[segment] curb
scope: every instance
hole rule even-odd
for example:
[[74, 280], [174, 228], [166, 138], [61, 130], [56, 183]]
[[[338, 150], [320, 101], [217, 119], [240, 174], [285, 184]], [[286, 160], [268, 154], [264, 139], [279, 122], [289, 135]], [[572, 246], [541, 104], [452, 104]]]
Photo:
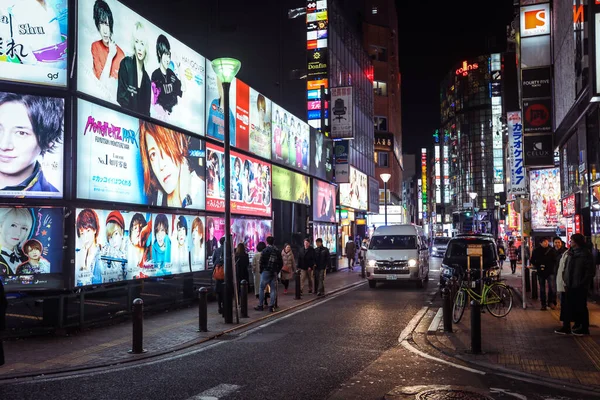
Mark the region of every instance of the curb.
[[92, 370], [137, 363], [143, 361], [160, 357], [172, 353], [180, 351], [217, 339], [221, 336], [245, 329], [253, 325], [278, 316], [283, 313], [297, 309], [311, 303], [319, 301], [334, 294], [361, 286], [367, 282], [366, 279], [330, 291], [319, 297], [314, 297], [310, 299], [289, 307], [263, 316], [254, 320], [243, 323], [229, 329], [215, 333], [207, 337], [189, 341], [173, 347], [152, 353], [145, 353], [138, 355], [134, 355], [135, 358], [120, 360], [116, 362], [92, 364], [81, 367], [49, 369], [32, 373], [20, 373], [0, 375], [0, 383], [10, 383], [5, 381], [21, 379], [28, 379], [35, 380], [36, 377], [46, 377], [50, 375], [66, 374], [77, 372], [83, 372]]
[[[561, 380], [528, 373], [520, 371], [517, 371], [490, 363], [478, 361], [474, 361], [458, 354], [449, 352], [448, 350], [438, 347], [429, 340], [429, 335], [438, 336], [445, 336], [445, 333], [439, 331], [439, 326], [441, 320], [437, 321], [436, 329], [432, 331], [435, 320], [435, 318], [429, 329], [424, 335], [427, 345], [446, 356], [463, 362], [473, 367], [483, 368], [488, 372], [515, 379], [525, 380], [533, 382], [540, 382], [559, 387], [564, 390], [594, 395], [597, 396], [600, 392], [600, 387], [593, 387]], [[520, 292], [515, 289], [514, 292]]]

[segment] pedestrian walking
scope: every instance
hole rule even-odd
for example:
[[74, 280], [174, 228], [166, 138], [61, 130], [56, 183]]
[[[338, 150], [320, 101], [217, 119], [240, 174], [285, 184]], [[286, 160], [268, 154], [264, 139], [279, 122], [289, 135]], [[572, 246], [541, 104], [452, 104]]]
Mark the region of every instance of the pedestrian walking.
[[500, 266], [501, 270], [503, 268], [503, 264], [506, 259], [506, 250], [502, 241], [502, 240], [499, 239], [497, 242], [497, 249]]
[[290, 244], [286, 243], [281, 253], [283, 264], [280, 275], [281, 275], [281, 281], [284, 287], [284, 295], [288, 293], [288, 289], [290, 280], [294, 275], [296, 271], [296, 261]]
[[328, 248], [324, 247], [322, 238], [318, 238], [316, 241], [317, 247], [315, 250], [315, 288], [317, 296], [322, 296], [324, 293], [324, 282], [327, 269], [331, 266], [330, 255]]
[[313, 293], [313, 272], [315, 265], [315, 251], [311, 244], [309, 239], [305, 237], [303, 244], [303, 248], [300, 250], [298, 258], [298, 265], [297, 265], [301, 272], [300, 281], [301, 279], [301, 293], [305, 292], [304, 291], [304, 285], [307, 280], [308, 284], [308, 293]]
[[264, 309], [263, 305], [265, 288], [269, 284], [271, 296], [269, 310], [272, 312], [276, 311], [277, 291], [277, 276], [283, 266], [283, 262], [280, 250], [275, 247], [274, 242], [274, 237], [268, 235], [267, 240], [267, 247], [261, 252], [260, 265], [261, 278], [259, 296], [259, 304], [254, 309], [258, 311], [263, 311]]
[[588, 289], [590, 286], [595, 275], [595, 267], [593, 257], [591, 252], [586, 245], [585, 238], [582, 234], [573, 234], [570, 240], [569, 259], [564, 271], [563, 276], [567, 298], [567, 304], [569, 315], [574, 324], [572, 331], [573, 334], [579, 336], [589, 334], [589, 314], [587, 304]]
[[347, 242], [345, 246], [345, 251], [348, 262], [348, 270], [350, 273], [353, 269], [355, 263], [356, 249], [356, 244], [355, 244], [352, 236], [349, 236]]
[[254, 292], [257, 299], [259, 298], [260, 286], [260, 262], [261, 252], [266, 248], [266, 244], [262, 241], [257, 244], [256, 248], [256, 252], [252, 259], [252, 267], [254, 288]]
[[553, 273], [556, 261], [556, 252], [553, 248], [549, 246], [549, 239], [545, 237], [541, 239], [540, 245], [533, 252], [530, 260], [532, 265], [536, 269], [538, 282], [539, 282], [539, 289], [541, 305], [541, 310], [546, 310], [548, 305], [553, 310], [555, 307], [555, 297], [553, 291], [553, 285], [549, 283], [549, 279]]
[[[6, 329], [6, 311], [8, 304], [6, 297], [5, 291], [3, 285], [2, 279], [0, 277], [0, 334]], [[0, 365], [0, 366], [4, 365], [5, 361], [3, 346], [2, 339], [0, 335]]]
[[235, 261], [238, 293], [238, 297], [241, 292], [241, 281], [246, 279], [246, 282], [249, 282], [249, 269], [250, 263], [248, 254], [243, 243], [239, 243], [236, 247], [235, 254]]
[[225, 237], [221, 237], [219, 241], [220, 247], [215, 250], [212, 257], [213, 271], [214, 289], [217, 296], [218, 311], [219, 315], [223, 313], [224, 289], [225, 274], [224, 273], [224, 263]]
[[518, 250], [516, 246], [514, 245], [514, 241], [509, 241], [508, 248], [508, 256], [510, 264], [512, 274], [515, 274], [517, 265], [518, 258]]

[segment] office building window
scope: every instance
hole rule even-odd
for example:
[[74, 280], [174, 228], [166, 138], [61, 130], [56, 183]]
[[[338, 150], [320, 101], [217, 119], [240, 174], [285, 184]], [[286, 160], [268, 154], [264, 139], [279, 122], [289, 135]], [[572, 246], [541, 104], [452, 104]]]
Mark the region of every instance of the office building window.
[[387, 118], [385, 117], [379, 116], [375, 116], [374, 119], [374, 129], [380, 131], [386, 131], [388, 130], [387, 125]]
[[387, 82], [379, 81], [373, 81], [374, 94], [376, 95], [383, 96], [387, 96]]
[[372, 14], [375, 15], [378, 13], [378, 7], [376, 6], [372, 6]]
[[388, 152], [377, 152], [377, 166], [380, 167], [388, 167]]
[[369, 48], [369, 55], [372, 60], [387, 62], [387, 49], [384, 47], [374, 45], [370, 45]]

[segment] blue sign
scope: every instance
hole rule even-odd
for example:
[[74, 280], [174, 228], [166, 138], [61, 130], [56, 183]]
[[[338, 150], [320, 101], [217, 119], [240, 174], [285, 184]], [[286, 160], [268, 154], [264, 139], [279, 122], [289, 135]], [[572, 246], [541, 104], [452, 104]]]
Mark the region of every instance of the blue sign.
[[[311, 110], [307, 112], [307, 116], [309, 120], [313, 120], [320, 119], [321, 117], [321, 110]], [[328, 118], [329, 114], [328, 110], [325, 110], [325, 118]]]

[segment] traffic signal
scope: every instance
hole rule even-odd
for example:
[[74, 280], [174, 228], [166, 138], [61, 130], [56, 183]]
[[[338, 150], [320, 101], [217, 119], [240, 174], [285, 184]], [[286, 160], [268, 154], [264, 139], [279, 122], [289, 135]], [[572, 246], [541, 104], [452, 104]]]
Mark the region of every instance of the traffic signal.
[[470, 218], [471, 216], [471, 212], [467, 212], [466, 211], [465, 216]]

